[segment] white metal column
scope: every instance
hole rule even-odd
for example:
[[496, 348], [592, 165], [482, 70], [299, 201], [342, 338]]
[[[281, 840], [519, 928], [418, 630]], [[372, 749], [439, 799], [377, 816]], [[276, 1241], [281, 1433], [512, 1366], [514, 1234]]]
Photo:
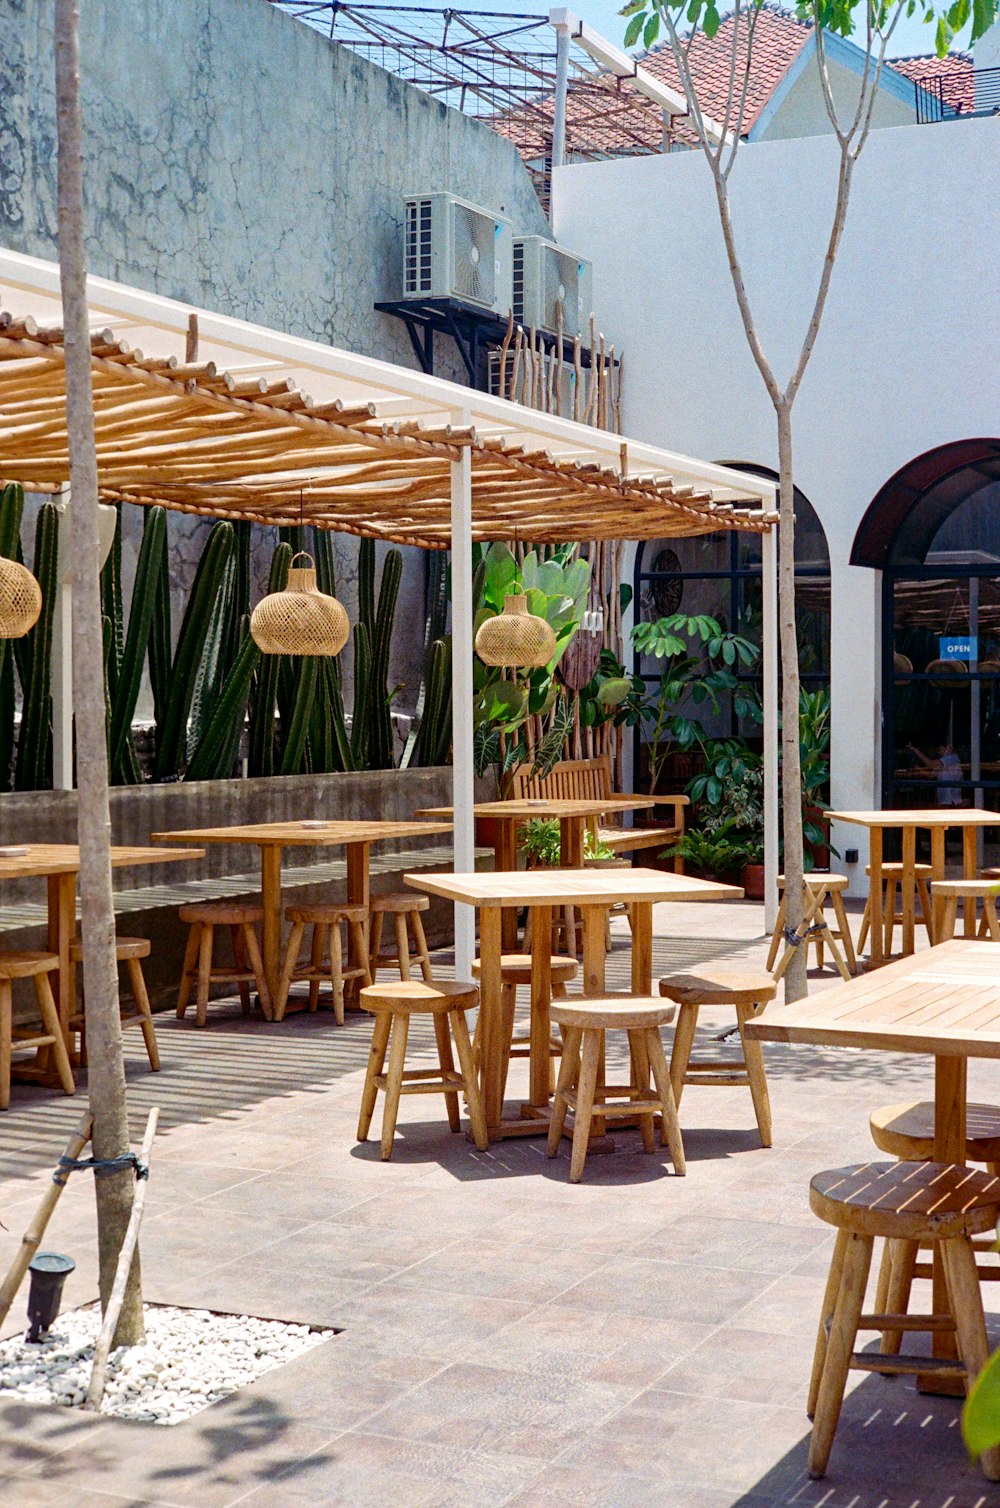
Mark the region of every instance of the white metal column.
[[551, 166], [553, 170], [564, 165], [565, 159], [566, 121], [570, 36], [568, 23], [562, 20], [553, 23], [556, 34], [556, 72]]
[[777, 602], [777, 528], [773, 527], [762, 535], [762, 676], [763, 680], [764, 812], [765, 924], [768, 931], [773, 930], [777, 913], [777, 877], [779, 870], [779, 731], [778, 723], [779, 685]]
[[[471, 451], [465, 446], [459, 460], [451, 463], [451, 547], [453, 774], [454, 844], [454, 868], [457, 873], [473, 872], [475, 866], [474, 829], [472, 529]], [[455, 967], [457, 979], [469, 980], [475, 953], [475, 912], [469, 905], [455, 904]], [[467, 414], [456, 422], [470, 423]]]

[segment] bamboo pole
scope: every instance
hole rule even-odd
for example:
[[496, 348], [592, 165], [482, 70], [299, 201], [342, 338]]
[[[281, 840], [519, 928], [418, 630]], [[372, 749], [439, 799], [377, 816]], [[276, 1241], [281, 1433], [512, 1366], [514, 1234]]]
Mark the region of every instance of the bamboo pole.
[[[119, 1255], [111, 1293], [104, 1315], [101, 1330], [95, 1346], [93, 1366], [84, 1406], [87, 1410], [99, 1411], [105, 1387], [108, 1361], [111, 1347], [125, 1295], [131, 1269], [137, 1246], [148, 1181], [148, 1176], [136, 1181], [129, 1221]], [[158, 1123], [159, 1107], [154, 1107], [150, 1110], [138, 1159], [148, 1168], [153, 1141]]]
[[512, 401], [519, 402], [518, 391], [521, 374], [521, 366], [523, 346], [523, 330], [519, 325], [517, 328], [514, 352], [513, 371], [509, 396]]
[[199, 332], [198, 317], [197, 312], [190, 312], [188, 320], [185, 349], [185, 363], [190, 365], [198, 361]]
[[506, 376], [507, 372], [507, 359], [514, 326], [513, 311], [511, 311], [509, 317], [500, 352], [498, 390], [499, 396], [506, 398], [507, 394]]
[[[65, 1185], [66, 1178], [54, 1175], [47, 1187], [27, 1229], [24, 1234], [19, 1248], [0, 1288], [0, 1327], [4, 1323], [30, 1264], [45, 1233], [49, 1221]], [[65, 1146], [63, 1157], [76, 1161], [89, 1141], [92, 1121], [90, 1114], [86, 1112]]]
[[579, 422], [581, 415], [582, 377], [581, 344], [579, 333], [574, 337], [573, 350], [573, 412], [572, 416], [575, 421]]

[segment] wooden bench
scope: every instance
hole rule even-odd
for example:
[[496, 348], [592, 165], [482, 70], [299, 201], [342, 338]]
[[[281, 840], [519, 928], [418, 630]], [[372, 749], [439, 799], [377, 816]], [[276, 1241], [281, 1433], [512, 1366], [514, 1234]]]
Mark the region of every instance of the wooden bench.
[[[614, 793], [609, 758], [603, 756], [589, 759], [559, 761], [546, 776], [534, 776], [528, 763], [513, 773], [509, 794], [513, 800], [561, 799], [597, 800], [613, 798]], [[690, 799], [682, 794], [656, 797], [657, 802], [673, 807], [673, 822], [647, 827], [623, 827], [620, 818], [609, 814], [606, 825], [593, 823], [591, 829], [595, 841], [605, 845], [616, 853], [629, 853], [641, 850], [659, 849], [679, 843], [684, 837], [684, 810]], [[674, 870], [683, 874], [683, 858], [674, 859]]]

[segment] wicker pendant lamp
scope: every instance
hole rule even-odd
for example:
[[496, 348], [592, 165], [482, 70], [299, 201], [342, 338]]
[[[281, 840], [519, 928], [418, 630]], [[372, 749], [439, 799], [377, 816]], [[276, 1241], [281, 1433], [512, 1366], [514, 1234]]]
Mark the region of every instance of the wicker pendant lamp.
[[0, 557], [0, 639], [19, 639], [30, 630], [38, 619], [42, 604], [42, 596], [40, 586], [30, 571], [16, 561]]
[[[337, 656], [350, 636], [347, 612], [337, 599], [319, 590], [316, 583], [316, 571], [312, 557], [304, 551], [293, 557], [286, 586], [282, 591], [265, 596], [258, 604], [251, 617], [250, 630], [253, 639], [263, 653], [302, 656]], [[295, 565], [298, 560], [308, 561], [307, 565]]]
[[528, 612], [527, 596], [517, 593], [509, 593], [506, 598], [502, 612], [482, 623], [476, 635], [475, 644], [476, 653], [485, 664], [506, 668], [536, 668], [546, 665], [556, 651], [556, 639], [554, 631], [546, 620]]

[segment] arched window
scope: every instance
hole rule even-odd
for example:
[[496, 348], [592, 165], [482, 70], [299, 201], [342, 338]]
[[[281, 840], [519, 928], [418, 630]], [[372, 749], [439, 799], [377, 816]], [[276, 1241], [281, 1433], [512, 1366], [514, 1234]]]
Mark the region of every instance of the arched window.
[[1000, 439], [976, 439], [937, 447], [904, 466], [877, 494], [858, 529], [851, 562], [883, 570], [883, 799], [888, 806], [1000, 805]]
[[[637, 550], [633, 588], [636, 620], [651, 620], [677, 612], [712, 615], [726, 628], [741, 633], [760, 645], [762, 632], [762, 563], [760, 535], [722, 531], [710, 535], [646, 542]], [[830, 628], [830, 573], [829, 554], [822, 523], [805, 494], [795, 489], [797, 618], [802, 685], [814, 689], [829, 682]], [[697, 710], [711, 736], [722, 737], [740, 733], [757, 750], [763, 745], [760, 730], [754, 723], [742, 726], [731, 708], [726, 708], [718, 718], [703, 706]], [[662, 788], [678, 789], [694, 772], [690, 759], [674, 757], [665, 772]], [[636, 653], [633, 672], [653, 684], [659, 679], [659, 666]], [[736, 461], [728, 461], [742, 471], [776, 480], [776, 474], [768, 468]], [[638, 739], [634, 756], [637, 777], [641, 768], [642, 750]], [[759, 673], [742, 677], [759, 683]]]

